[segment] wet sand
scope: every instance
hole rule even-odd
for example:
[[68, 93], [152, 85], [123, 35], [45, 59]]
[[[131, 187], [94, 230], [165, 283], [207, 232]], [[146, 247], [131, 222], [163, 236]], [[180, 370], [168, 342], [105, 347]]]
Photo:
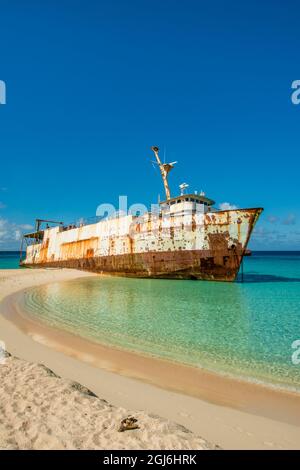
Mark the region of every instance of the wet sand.
[[[42, 362], [60, 375], [79, 382], [87, 386], [97, 394], [115, 405], [137, 410], [146, 410], [181, 424], [211, 442], [218, 444], [222, 447], [235, 449], [248, 448], [268, 449], [273, 448], [300, 448], [300, 395], [290, 392], [282, 391], [221, 376], [199, 369], [92, 343], [75, 336], [57, 330], [51, 329], [28, 318], [18, 306], [21, 300], [20, 294], [5, 299], [0, 308], [4, 314], [0, 316], [0, 339], [6, 340], [8, 351], [31, 361]], [[0, 299], [30, 286], [59, 280], [69, 279], [89, 274], [68, 270], [36, 270], [0, 271]]]

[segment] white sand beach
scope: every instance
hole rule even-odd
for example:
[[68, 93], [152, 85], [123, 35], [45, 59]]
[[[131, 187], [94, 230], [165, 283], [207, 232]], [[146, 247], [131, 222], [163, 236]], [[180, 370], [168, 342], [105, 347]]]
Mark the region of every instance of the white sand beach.
[[[24, 270], [0, 270], [0, 301], [6, 301], [1, 305], [0, 326], [0, 339], [11, 354], [0, 367], [0, 448], [19, 449], [71, 448], [90, 449], [202, 449], [213, 448], [217, 445], [225, 449], [300, 449], [300, 396], [294, 393], [282, 392], [217, 376], [190, 368], [125, 352], [90, 345], [84, 349], [85, 343], [74, 337], [73, 339], [62, 333], [54, 340], [53, 333], [32, 324], [23, 317], [21, 322], [9, 313], [7, 296], [36, 285], [94, 275], [74, 270], [56, 269]], [[119, 421], [131, 414], [138, 419], [139, 429], [118, 433]], [[180, 372], [177, 385], [175, 371]], [[92, 391], [97, 396], [92, 396], [84, 387]]]
[[[7, 357], [5, 362], [0, 369], [1, 384], [0, 393], [0, 448], [5, 449], [160, 449], [197, 449], [201, 450], [210, 449], [214, 447], [182, 426], [142, 411], [132, 411], [119, 407], [114, 407], [105, 400], [93, 395], [90, 391], [76, 382], [60, 378], [44, 366], [32, 363], [12, 357]], [[121, 421], [129, 415], [133, 415], [137, 420], [138, 429], [118, 432]]]

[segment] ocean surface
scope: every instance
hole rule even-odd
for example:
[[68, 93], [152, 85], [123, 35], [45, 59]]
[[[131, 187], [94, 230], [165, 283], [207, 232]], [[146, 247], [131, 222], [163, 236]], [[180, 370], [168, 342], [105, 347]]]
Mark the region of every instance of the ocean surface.
[[300, 364], [292, 364], [292, 354], [296, 352], [292, 347], [293, 342], [300, 339], [300, 252], [254, 252], [252, 256], [244, 259], [244, 282], [227, 283], [196, 281], [152, 280], [119, 278], [87, 278], [52, 284], [28, 290], [25, 297], [25, 306], [28, 314], [47, 324], [100, 343], [165, 358], [222, 373], [279, 386], [300, 390]]
[[21, 251], [0, 251], [0, 269], [15, 269], [19, 268], [20, 252]]

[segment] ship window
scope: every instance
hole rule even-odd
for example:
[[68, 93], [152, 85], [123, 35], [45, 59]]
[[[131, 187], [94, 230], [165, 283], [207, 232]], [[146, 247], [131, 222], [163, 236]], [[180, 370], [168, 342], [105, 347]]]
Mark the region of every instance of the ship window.
[[180, 203], [181, 201], [182, 200], [177, 200], [177, 203]]
[[170, 204], [171, 205], [175, 204], [176, 201], [171, 201]]
[[188, 202], [189, 200], [189, 198], [184, 198], [186, 199], [184, 200]]

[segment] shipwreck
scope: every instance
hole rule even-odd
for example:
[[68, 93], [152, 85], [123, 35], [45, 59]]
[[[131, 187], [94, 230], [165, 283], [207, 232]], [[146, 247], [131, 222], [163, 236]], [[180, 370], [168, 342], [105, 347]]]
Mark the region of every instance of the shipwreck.
[[180, 194], [175, 197], [171, 196], [168, 177], [176, 162], [162, 164], [158, 147], [152, 147], [155, 158], [155, 163], [159, 168], [165, 191], [165, 199], [159, 203], [159, 210], [146, 212], [142, 214], [124, 214], [116, 213], [107, 217], [97, 218], [91, 222], [65, 225], [64, 223], [37, 219], [35, 229], [32, 233], [23, 234], [21, 252], [26, 249], [25, 259], [21, 258], [20, 265], [28, 267], [59, 267], [80, 269], [100, 273], [122, 276], [146, 278], [190, 279], [220, 281], [235, 281], [244, 256], [250, 253], [247, 247], [254, 227], [263, 209], [259, 208], [252, 208], [225, 210], [219, 210], [214, 207], [214, 201], [206, 196], [204, 192], [187, 194], [188, 185], [184, 183], [180, 185]]

